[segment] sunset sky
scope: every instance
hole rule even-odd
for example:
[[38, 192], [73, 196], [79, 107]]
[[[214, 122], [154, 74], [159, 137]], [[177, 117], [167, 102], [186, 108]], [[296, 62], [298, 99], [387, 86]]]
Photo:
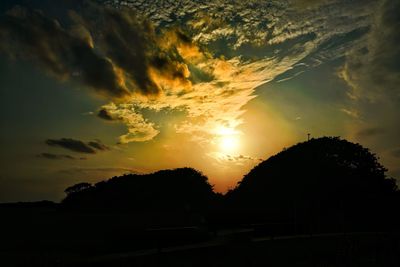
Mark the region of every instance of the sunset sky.
[[146, 173], [168, 168], [192, 167], [204, 173], [219, 193], [235, 186], [248, 171], [262, 160], [298, 142], [307, 140], [307, 132], [313, 137], [338, 136], [363, 145], [378, 155], [391, 176], [400, 180], [400, 0], [282, 0], [248, 1], [223, 0], [217, 1], [190, 0], [182, 1], [115, 0], [103, 1], [2, 0], [0, 4], [0, 113], [0, 201], [62, 200], [65, 187], [83, 181], [92, 183], [126, 173]]

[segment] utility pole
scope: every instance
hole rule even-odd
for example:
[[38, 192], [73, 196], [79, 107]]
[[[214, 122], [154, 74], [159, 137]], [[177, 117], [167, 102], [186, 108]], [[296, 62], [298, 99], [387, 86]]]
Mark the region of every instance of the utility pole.
[[310, 133], [307, 133], [307, 136], [308, 140], [306, 141], [310, 141]]

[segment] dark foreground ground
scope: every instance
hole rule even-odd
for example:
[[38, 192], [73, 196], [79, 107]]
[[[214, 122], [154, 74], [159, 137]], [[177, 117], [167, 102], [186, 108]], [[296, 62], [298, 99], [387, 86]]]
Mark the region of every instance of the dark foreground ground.
[[106, 254], [96, 254], [88, 255], [84, 251], [71, 253], [52, 251], [27, 251], [1, 252], [1, 266], [5, 267], [12, 266], [133, 266], [261, 266], [366, 266], [391, 266], [396, 267], [400, 266], [400, 241], [399, 234], [377, 233], [350, 233], [346, 234], [321, 234], [317, 236], [302, 236], [239, 238], [228, 235], [204, 242], [194, 244], [142, 250], [137, 251]]
[[[33, 267], [56, 267], [105, 266], [109, 267], [128, 266], [299, 266], [377, 266], [400, 267], [400, 235], [399, 231], [380, 229], [379, 231], [362, 229], [357, 231], [340, 227], [344, 231], [335, 231], [331, 233], [325, 230], [301, 231], [298, 225], [284, 224], [217, 225], [208, 223], [193, 224], [197, 217], [180, 218], [176, 215], [160, 214], [96, 214], [61, 212], [53, 205], [45, 205], [41, 208], [4, 206], [0, 210], [0, 267], [22, 266]], [[167, 221], [171, 225], [165, 225], [165, 218], [173, 218]], [[154, 225], [162, 220], [164, 225]], [[185, 224], [178, 224], [177, 218]]]

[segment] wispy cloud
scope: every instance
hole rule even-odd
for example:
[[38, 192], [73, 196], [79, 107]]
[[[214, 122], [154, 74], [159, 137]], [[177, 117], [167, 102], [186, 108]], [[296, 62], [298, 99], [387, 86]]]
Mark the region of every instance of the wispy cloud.
[[103, 106], [99, 113], [99, 117], [107, 120], [118, 121], [124, 123], [129, 132], [119, 137], [119, 143], [140, 142], [147, 141], [153, 139], [159, 132], [155, 127], [154, 123], [149, 122], [145, 119], [144, 119], [143, 115], [137, 112], [133, 104], [117, 104], [112, 103]]
[[111, 167], [95, 168], [75, 167], [74, 168], [64, 169], [59, 171], [60, 173], [67, 174], [74, 174], [72, 175], [81, 174], [105, 174], [103, 175], [116, 174], [120, 175], [125, 174], [141, 174], [141, 172], [133, 169], [127, 168]]
[[228, 164], [243, 165], [247, 163], [255, 164], [263, 160], [264, 159], [259, 158], [255, 158], [250, 156], [242, 155], [231, 155], [219, 152], [209, 152], [211, 153], [207, 153], [207, 155], [217, 161], [218, 163], [223, 164]]
[[58, 160], [62, 159], [75, 160], [80, 159], [78, 160], [83, 160], [87, 159], [83, 157], [77, 158], [70, 155], [61, 154], [45, 153], [45, 152], [38, 155], [37, 156], [37, 157], [52, 160]]
[[98, 151], [103, 151], [108, 150], [110, 149], [106, 145], [102, 144], [100, 140], [98, 140], [87, 142], [83, 142], [83, 141], [70, 138], [62, 138], [60, 139], [48, 139], [44, 142], [50, 146], [55, 146], [63, 148], [72, 151], [82, 153], [91, 154], [95, 154], [97, 150]]
[[355, 119], [359, 118], [359, 113], [358, 111], [354, 109], [343, 108], [339, 110], [341, 111], [349, 116], [353, 118], [357, 118]]

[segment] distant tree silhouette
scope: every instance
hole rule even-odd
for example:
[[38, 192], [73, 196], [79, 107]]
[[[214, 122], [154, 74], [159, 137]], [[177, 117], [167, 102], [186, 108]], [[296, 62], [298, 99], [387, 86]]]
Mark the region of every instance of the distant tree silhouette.
[[210, 208], [217, 195], [213, 192], [212, 187], [208, 182], [207, 177], [195, 170], [190, 168], [179, 168], [179, 169], [159, 171], [151, 174], [137, 175], [139, 174], [129, 174], [99, 182], [92, 186], [86, 183], [81, 183], [70, 187], [66, 189], [67, 197], [61, 202], [64, 207], [76, 209], [107, 210], [125, 210], [147, 212], [155, 212], [160, 211], [165, 212], [169, 211], [192, 212], [203, 211]]
[[307, 223], [321, 222], [335, 224], [364, 221], [368, 221], [372, 224], [382, 219], [383, 214], [394, 213], [398, 211], [394, 209], [393, 203], [397, 190], [395, 180], [385, 177], [386, 170], [378, 161], [377, 157], [367, 149], [361, 146], [336, 137], [323, 137], [294, 145], [261, 163], [250, 171], [237, 186], [234, 190], [229, 191], [227, 197], [230, 209], [258, 214], [258, 219]]

